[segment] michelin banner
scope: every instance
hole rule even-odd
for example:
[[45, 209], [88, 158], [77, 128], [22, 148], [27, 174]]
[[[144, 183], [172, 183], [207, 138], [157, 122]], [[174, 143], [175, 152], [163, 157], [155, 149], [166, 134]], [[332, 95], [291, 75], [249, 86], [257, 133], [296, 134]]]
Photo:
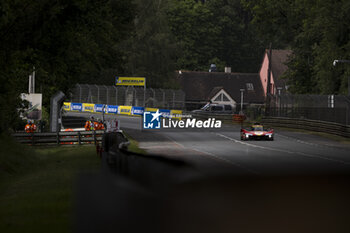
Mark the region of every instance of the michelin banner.
[[154, 108], [146, 108], [145, 111], [148, 112], [155, 112], [160, 109]]
[[81, 111], [88, 112], [94, 112], [94, 108], [95, 104], [85, 103], [83, 103], [83, 110]]
[[118, 113], [120, 114], [127, 115], [131, 115], [131, 112], [132, 106], [119, 106]]
[[116, 105], [107, 105], [107, 113], [110, 114], [118, 114], [118, 106]]
[[70, 111], [71, 109], [71, 103], [69, 102], [64, 102], [63, 105], [63, 109], [66, 111]]
[[71, 103], [71, 111], [82, 111], [82, 104], [80, 103]]
[[143, 115], [144, 111], [144, 107], [132, 107], [132, 109], [131, 114], [134, 115]]
[[116, 77], [116, 82], [115, 82], [117, 86], [124, 86], [122, 85], [131, 86], [145, 86], [146, 80], [146, 78], [144, 77]]
[[166, 118], [170, 118], [170, 110], [164, 109], [159, 109], [159, 113], [163, 116], [162, 117]]
[[181, 120], [181, 117], [176, 116], [178, 115], [182, 115], [183, 111], [181, 110], [171, 110], [170, 113], [172, 117], [173, 115], [172, 119], [173, 118]]
[[106, 112], [107, 109], [106, 108], [104, 104], [95, 104], [94, 107], [94, 112], [101, 113], [104, 111]]

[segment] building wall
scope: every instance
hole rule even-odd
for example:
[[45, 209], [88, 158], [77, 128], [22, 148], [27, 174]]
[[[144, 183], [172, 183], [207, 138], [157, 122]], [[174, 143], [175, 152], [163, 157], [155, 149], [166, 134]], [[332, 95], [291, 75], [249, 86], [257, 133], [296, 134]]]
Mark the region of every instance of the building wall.
[[[265, 52], [263, 61], [259, 74], [260, 74], [260, 78], [262, 85], [264, 93], [264, 96], [266, 96], [267, 90], [268, 71], [268, 56], [267, 52]], [[270, 84], [271, 82], [271, 87], [270, 89], [272, 94], [274, 94], [275, 90], [274, 80], [272, 72], [271, 73], [271, 77]]]

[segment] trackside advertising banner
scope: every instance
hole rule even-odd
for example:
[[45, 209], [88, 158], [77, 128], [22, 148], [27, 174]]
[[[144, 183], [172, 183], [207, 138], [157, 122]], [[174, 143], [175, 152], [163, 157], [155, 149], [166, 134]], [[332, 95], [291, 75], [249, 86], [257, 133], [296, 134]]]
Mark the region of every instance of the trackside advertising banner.
[[116, 105], [107, 105], [107, 113], [112, 114], [118, 114], [118, 106]]
[[145, 111], [148, 112], [158, 112], [156, 111], [160, 109], [155, 108], [146, 108]]
[[64, 102], [63, 105], [64, 110], [68, 111], [91, 112], [99, 113], [103, 113], [103, 111], [108, 114], [115, 114], [132, 115], [136, 115], [143, 116], [145, 112], [149, 112], [154, 113], [158, 111], [161, 117], [168, 118], [172, 118], [181, 120], [182, 110], [173, 110], [153, 108], [147, 108], [135, 106], [126, 106], [110, 105], [100, 104], [82, 103], [78, 103]]
[[119, 106], [119, 110], [118, 113], [120, 114], [127, 115], [131, 115], [131, 112], [132, 106]]
[[115, 82], [117, 86], [145, 86], [146, 81], [145, 77], [116, 77], [116, 82]]
[[160, 113], [162, 117], [169, 118], [170, 118], [170, 110], [163, 109], [159, 109], [159, 113]]
[[144, 107], [132, 107], [132, 109], [131, 114], [134, 115], [143, 115], [144, 111]]
[[171, 110], [170, 113], [172, 117], [173, 118], [181, 120], [181, 117], [180, 117], [183, 113], [183, 111], [181, 110]]
[[66, 111], [70, 111], [71, 109], [71, 104], [68, 102], [64, 102], [63, 105], [63, 109]]
[[107, 110], [104, 104], [95, 104], [94, 107], [94, 112], [97, 112], [102, 113], [103, 111], [107, 112], [105, 111]]
[[82, 111], [82, 104], [80, 103], [71, 103], [71, 111]]
[[85, 103], [83, 103], [83, 111], [86, 112], [94, 112], [94, 108], [95, 104]]

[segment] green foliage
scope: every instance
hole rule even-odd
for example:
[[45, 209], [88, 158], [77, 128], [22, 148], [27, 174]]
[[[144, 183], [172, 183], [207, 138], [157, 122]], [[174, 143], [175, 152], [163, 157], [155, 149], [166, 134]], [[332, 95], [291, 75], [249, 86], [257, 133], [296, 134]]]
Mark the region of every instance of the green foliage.
[[105, 0], [99, 1], [85, 0], [59, 1], [41, 0], [37, 1], [19, 0], [5, 0], [0, 2], [0, 64], [2, 68], [0, 72], [0, 81], [2, 85], [0, 96], [1, 113], [0, 118], [0, 132], [6, 131], [18, 121], [17, 109], [22, 105], [18, 94], [27, 92], [28, 77], [35, 65], [36, 71], [36, 90], [43, 93], [43, 105], [49, 107], [50, 97], [59, 90], [65, 92], [77, 82], [92, 83], [98, 81], [104, 83], [113, 79], [112, 73], [124, 70], [123, 52], [118, 45], [129, 36], [129, 30], [132, 26], [133, 19], [132, 4], [127, 0]]
[[185, 0], [69, 0], [56, 1], [44, 0], [33, 1], [25, 0], [2, 0], [0, 4], [0, 81], [2, 85], [0, 92], [0, 132], [7, 131], [21, 124], [17, 111], [24, 103], [18, 98], [19, 94], [27, 91], [28, 76], [35, 65], [36, 73], [36, 90], [43, 93], [43, 103], [48, 111], [50, 97], [59, 90], [65, 92], [77, 83], [86, 83], [112, 85], [116, 76], [146, 76], [148, 87], [174, 88], [178, 87], [174, 78], [174, 70], [208, 71], [210, 64], [215, 63], [219, 71], [223, 71], [225, 66], [231, 66], [233, 72], [258, 72], [264, 51], [271, 42], [274, 49], [293, 49], [293, 55], [288, 64], [290, 70], [283, 76], [288, 79], [291, 91], [297, 93], [345, 94], [347, 90], [347, 78], [350, 73], [350, 66], [345, 64], [332, 66], [333, 59], [349, 59], [350, 45], [350, 2], [343, 0], [334, 2], [330, 0], [291, 0], [287, 1], [269, 0], [213, 0], [207, 1]]
[[285, 1], [269, 0], [255, 0], [253, 1], [246, 1], [246, 7], [250, 9], [254, 16], [252, 21], [263, 40], [272, 42], [274, 48], [288, 48], [292, 49], [294, 54], [288, 64], [289, 69], [285, 76], [288, 79], [291, 86], [291, 91], [295, 93], [341, 94], [347, 94], [347, 79], [350, 69], [350, 67], [343, 64], [338, 64], [336, 68], [331, 65], [334, 59], [349, 59], [350, 45], [349, 34], [350, 36], [350, 14], [349, 16], [350, 5], [349, 1], [314, 0], [310, 1], [300, 0]]

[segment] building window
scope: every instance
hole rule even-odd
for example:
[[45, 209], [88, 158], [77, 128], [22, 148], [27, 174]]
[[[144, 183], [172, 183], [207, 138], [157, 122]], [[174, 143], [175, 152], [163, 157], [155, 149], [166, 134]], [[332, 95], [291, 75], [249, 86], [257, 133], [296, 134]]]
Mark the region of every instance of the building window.
[[214, 100], [215, 101], [224, 102], [222, 101], [226, 102], [229, 102], [230, 100], [229, 99], [225, 94], [221, 93], [221, 94], [217, 96]]
[[254, 89], [253, 84], [251, 83], [246, 83], [246, 87], [248, 91], [253, 91]]
[[214, 101], [221, 101], [221, 98], [222, 94], [221, 94], [215, 98]]

